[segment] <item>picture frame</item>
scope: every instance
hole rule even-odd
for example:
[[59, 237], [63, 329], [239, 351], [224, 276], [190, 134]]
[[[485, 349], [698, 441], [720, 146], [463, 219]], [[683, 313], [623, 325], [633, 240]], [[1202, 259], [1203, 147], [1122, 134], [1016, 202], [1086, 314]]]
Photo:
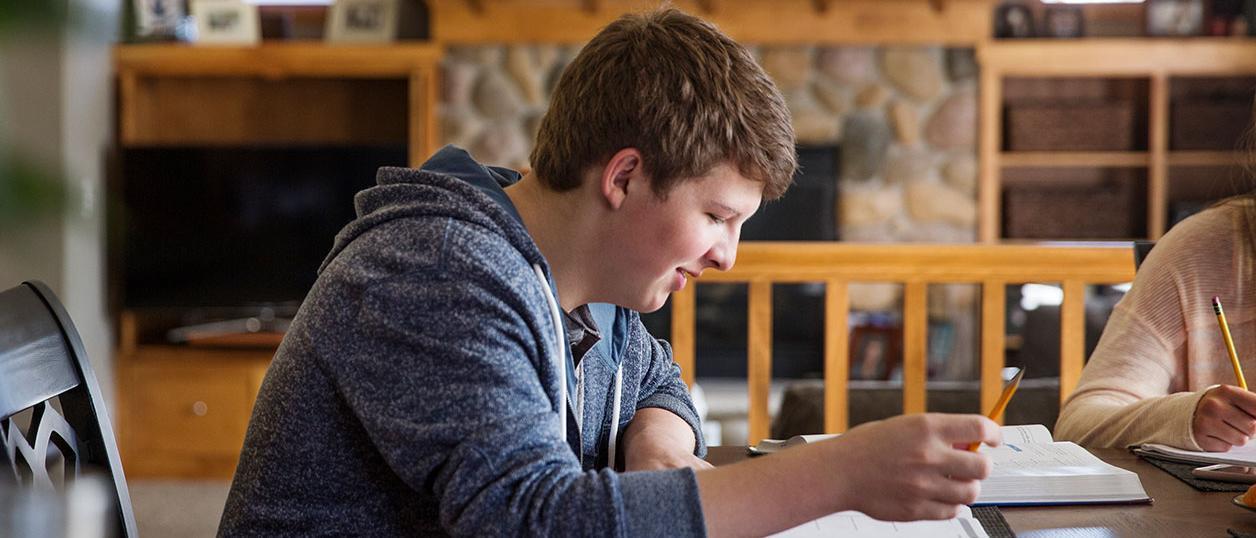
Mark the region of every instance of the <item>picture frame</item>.
[[1029, 6], [1021, 3], [1010, 3], [1000, 5], [996, 8], [995, 17], [995, 38], [1026, 38], [1035, 37], [1034, 15]]
[[198, 44], [221, 45], [254, 45], [260, 42], [260, 28], [257, 6], [246, 3], [242, 0], [191, 0], [190, 5], [191, 13], [196, 22], [196, 35], [194, 42]]
[[334, 0], [328, 12], [325, 34], [326, 41], [338, 43], [387, 43], [396, 39], [399, 24], [400, 0]]
[[1205, 14], [1206, 8], [1204, 0], [1148, 0], [1145, 7], [1146, 19], [1145, 33], [1149, 36], [1172, 36], [1176, 37], [1203, 35], [1205, 28]]
[[139, 38], [146, 39], [174, 39], [180, 24], [186, 16], [183, 0], [133, 0], [132, 5], [134, 16], [134, 35]]
[[1084, 36], [1084, 15], [1080, 6], [1074, 5], [1052, 5], [1045, 9], [1043, 24], [1045, 36], [1055, 38], [1079, 38]]
[[866, 326], [856, 326], [852, 332], [851, 339], [849, 375], [851, 379], [868, 380], [890, 380], [901, 363], [901, 343], [902, 331], [896, 327]]

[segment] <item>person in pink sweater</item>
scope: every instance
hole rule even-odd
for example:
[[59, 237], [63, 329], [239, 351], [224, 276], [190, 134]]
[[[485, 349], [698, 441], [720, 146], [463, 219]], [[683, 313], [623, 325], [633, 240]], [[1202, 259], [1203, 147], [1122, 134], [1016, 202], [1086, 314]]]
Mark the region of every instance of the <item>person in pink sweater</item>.
[[1256, 238], [1256, 191], [1222, 202], [1177, 224], [1159, 241], [1139, 269], [1131, 289], [1114, 310], [1074, 392], [1065, 403], [1055, 429], [1055, 438], [1093, 447], [1121, 447], [1142, 443], [1160, 443], [1192, 450], [1221, 451], [1246, 444], [1256, 433], [1256, 394], [1239, 388], [1210, 300], [1216, 295], [1222, 302], [1239, 359], [1249, 379], [1256, 374]]

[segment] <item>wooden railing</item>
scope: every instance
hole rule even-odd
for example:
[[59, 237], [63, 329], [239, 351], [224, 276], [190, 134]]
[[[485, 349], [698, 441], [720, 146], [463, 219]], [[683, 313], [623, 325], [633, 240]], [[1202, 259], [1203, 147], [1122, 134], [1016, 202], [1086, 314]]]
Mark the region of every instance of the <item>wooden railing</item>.
[[[827, 432], [843, 432], [848, 426], [847, 402], [849, 371], [848, 330], [848, 285], [853, 282], [899, 283], [903, 285], [903, 412], [926, 412], [927, 285], [969, 283], [982, 286], [981, 314], [980, 399], [982, 410], [992, 406], [1000, 391], [1005, 349], [1005, 288], [1012, 283], [1057, 283], [1065, 291], [1060, 316], [1060, 401], [1064, 402], [1077, 383], [1084, 361], [1084, 298], [1087, 285], [1130, 282], [1134, 274], [1132, 250], [1128, 244], [1086, 245], [875, 245], [836, 243], [785, 243], [751, 242], [741, 244], [734, 269], [728, 272], [708, 271], [693, 284], [720, 283], [746, 283], [748, 287], [748, 341], [749, 443], [754, 443], [767, 436], [769, 425], [768, 402], [772, 360], [772, 284], [822, 282], [826, 287], [824, 321], [824, 427]], [[691, 285], [672, 297], [672, 346], [686, 382], [693, 383], [695, 350], [695, 286]]]

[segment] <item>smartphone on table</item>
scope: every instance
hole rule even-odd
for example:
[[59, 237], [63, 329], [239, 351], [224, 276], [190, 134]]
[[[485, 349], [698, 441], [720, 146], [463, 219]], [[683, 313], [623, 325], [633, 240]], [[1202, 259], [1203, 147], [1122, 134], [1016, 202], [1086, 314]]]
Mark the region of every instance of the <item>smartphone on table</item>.
[[1226, 464], [1218, 464], [1193, 469], [1192, 473], [1195, 477], [1223, 481], [1243, 483], [1256, 483], [1256, 467], [1241, 466]]

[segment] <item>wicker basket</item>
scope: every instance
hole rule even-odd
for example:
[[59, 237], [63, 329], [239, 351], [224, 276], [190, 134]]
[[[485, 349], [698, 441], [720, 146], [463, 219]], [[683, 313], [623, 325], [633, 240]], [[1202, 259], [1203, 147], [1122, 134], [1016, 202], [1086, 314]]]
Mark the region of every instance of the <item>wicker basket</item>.
[[1252, 121], [1252, 103], [1248, 100], [1215, 100], [1213, 101], [1189, 101], [1175, 103], [1172, 108], [1170, 126], [1171, 147], [1175, 150], [1233, 150], [1238, 148], [1240, 139]]
[[1132, 180], [1110, 179], [1091, 185], [1079, 184], [1007, 186], [1004, 191], [1004, 237], [1019, 239], [1114, 239], [1134, 237], [1142, 234], [1138, 224], [1142, 217], [1141, 211], [1135, 211], [1134, 200], [1136, 194]]
[[1018, 103], [1009, 105], [1006, 116], [1008, 150], [1016, 151], [1124, 151], [1133, 149], [1134, 120], [1133, 105], [1127, 101], [1069, 102], [1051, 102]]

